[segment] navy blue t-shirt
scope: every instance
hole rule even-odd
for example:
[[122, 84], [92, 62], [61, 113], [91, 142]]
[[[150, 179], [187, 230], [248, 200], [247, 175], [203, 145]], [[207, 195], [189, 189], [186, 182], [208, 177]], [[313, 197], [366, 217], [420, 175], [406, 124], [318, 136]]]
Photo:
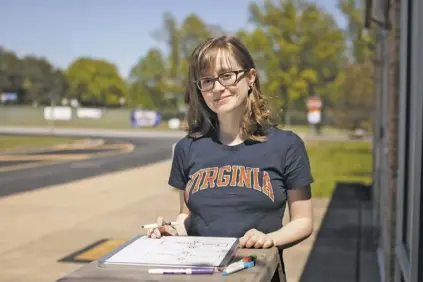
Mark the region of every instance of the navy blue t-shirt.
[[282, 220], [286, 204], [287, 190], [305, 187], [309, 189], [313, 179], [311, 175], [309, 159], [303, 142], [299, 136], [290, 131], [285, 131], [274, 127], [269, 130], [268, 140], [263, 142], [247, 141], [235, 146], [224, 145], [214, 136], [207, 136], [197, 139], [186, 136], [175, 145], [174, 153], [169, 181], [169, 185], [185, 191], [185, 201], [191, 213], [190, 219], [187, 228], [188, 235], [195, 236], [206, 236], [241, 237], [250, 229], [254, 228], [267, 234], [282, 228]]

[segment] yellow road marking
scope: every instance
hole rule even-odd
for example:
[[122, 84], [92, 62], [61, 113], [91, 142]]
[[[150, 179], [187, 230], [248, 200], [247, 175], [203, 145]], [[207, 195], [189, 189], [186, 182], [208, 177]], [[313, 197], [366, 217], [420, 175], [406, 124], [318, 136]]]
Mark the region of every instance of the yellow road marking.
[[51, 165], [60, 163], [65, 161], [39, 161], [39, 162], [23, 164], [20, 164], [3, 167], [0, 167], [0, 173], [3, 172], [8, 172], [12, 171], [21, 170], [25, 169], [38, 167]]
[[96, 260], [100, 258], [108, 253], [112, 251], [127, 241], [124, 240], [108, 240], [104, 242], [80, 254], [76, 256], [75, 255], [75, 259], [80, 260]]
[[78, 149], [91, 148], [95, 148], [104, 144], [104, 140], [103, 139], [100, 139], [96, 140], [92, 140], [91, 142], [87, 143], [79, 142], [81, 143], [67, 144], [61, 144], [53, 146], [53, 148], [60, 150], [69, 149]]
[[47, 154], [43, 155], [12, 155], [0, 156], [0, 161], [36, 161], [55, 160], [80, 160], [87, 159], [89, 158], [89, 154]]
[[99, 145], [98, 149], [120, 149], [125, 150], [129, 149], [132, 150], [134, 149], [134, 145], [130, 144], [108, 144], [100, 146]]
[[124, 153], [131, 152], [134, 150], [135, 146], [131, 144], [114, 144], [112, 145], [107, 146], [103, 146], [100, 148], [112, 149], [116, 149], [116, 148], [120, 149], [120, 151], [102, 152], [96, 152], [89, 155], [100, 156], [106, 156], [118, 153]]
[[[106, 157], [130, 152], [134, 150], [135, 146], [131, 144], [106, 144], [108, 145], [99, 146], [95, 148], [101, 150], [101, 149], [106, 150], [115, 149], [114, 151], [102, 152], [97, 152], [86, 154], [59, 154], [37, 155], [8, 155], [0, 156], [0, 161], [35, 161], [34, 163], [20, 164], [12, 165], [4, 167], [0, 167], [0, 172], [7, 172], [31, 168], [46, 166], [61, 163], [67, 161], [74, 161]], [[88, 150], [92, 147], [87, 147]]]
[[132, 151], [133, 151], [134, 147], [133, 145], [128, 145], [128, 146], [119, 151], [115, 150], [117, 151], [102, 152], [98, 152], [90, 154], [90, 157], [91, 159], [96, 158], [108, 157], [116, 155], [128, 153]]

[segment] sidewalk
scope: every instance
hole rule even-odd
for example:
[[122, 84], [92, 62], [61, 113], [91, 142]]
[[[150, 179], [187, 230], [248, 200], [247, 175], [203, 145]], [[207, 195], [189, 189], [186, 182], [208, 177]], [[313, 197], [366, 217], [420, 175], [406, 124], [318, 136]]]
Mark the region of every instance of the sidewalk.
[[[171, 161], [164, 161], [155, 164], [125, 171], [37, 190], [0, 199], [0, 277], [0, 281], [29, 281], [34, 282], [43, 281], [53, 281], [81, 267], [81, 264], [56, 262], [60, 259], [101, 239], [108, 238], [127, 240], [143, 231], [139, 225], [144, 222], [154, 222], [158, 214], [173, 219], [178, 211], [178, 194], [166, 184]], [[323, 199], [314, 199], [315, 231], [313, 236], [296, 246], [285, 251], [284, 256], [289, 282], [300, 281], [301, 274], [306, 271], [308, 257], [313, 248], [313, 244], [319, 235], [319, 229], [330, 201]], [[337, 217], [335, 224], [343, 224], [345, 219]], [[356, 220], [354, 216], [347, 217], [352, 221]]]

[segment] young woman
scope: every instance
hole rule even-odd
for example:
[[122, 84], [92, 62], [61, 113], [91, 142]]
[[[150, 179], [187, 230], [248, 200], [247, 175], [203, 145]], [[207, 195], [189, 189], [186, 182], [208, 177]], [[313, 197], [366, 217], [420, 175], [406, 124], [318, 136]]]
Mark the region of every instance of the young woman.
[[[271, 121], [271, 111], [260, 89], [259, 79], [253, 59], [244, 45], [236, 37], [224, 36], [207, 40], [193, 51], [190, 63], [188, 83], [185, 98], [188, 108], [186, 124], [188, 135], [176, 143], [169, 181], [170, 185], [180, 190], [180, 213], [175, 220], [182, 224], [171, 226], [165, 226], [147, 231], [150, 238], [159, 238], [164, 235], [221, 236], [236, 237], [240, 238], [240, 246], [247, 248], [269, 248], [275, 246], [281, 249], [294, 245], [308, 237], [313, 229], [310, 185], [313, 181], [310, 171], [309, 159], [303, 142], [295, 133], [278, 129]], [[286, 203], [288, 203], [290, 222], [282, 228], [282, 221]], [[158, 217], [159, 226], [163, 224], [163, 217]]]

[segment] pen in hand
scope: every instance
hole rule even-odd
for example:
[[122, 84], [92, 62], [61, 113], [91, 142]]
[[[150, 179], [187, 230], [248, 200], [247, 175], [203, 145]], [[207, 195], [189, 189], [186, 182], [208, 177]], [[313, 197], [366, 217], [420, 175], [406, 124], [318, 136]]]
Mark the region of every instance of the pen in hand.
[[140, 226], [143, 228], [149, 229], [153, 228], [157, 228], [165, 225], [176, 225], [180, 223], [176, 222], [164, 222], [162, 223], [164, 224], [160, 225], [156, 223], [148, 224]]

